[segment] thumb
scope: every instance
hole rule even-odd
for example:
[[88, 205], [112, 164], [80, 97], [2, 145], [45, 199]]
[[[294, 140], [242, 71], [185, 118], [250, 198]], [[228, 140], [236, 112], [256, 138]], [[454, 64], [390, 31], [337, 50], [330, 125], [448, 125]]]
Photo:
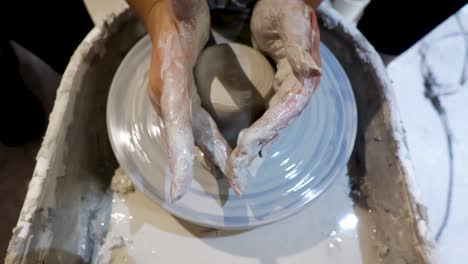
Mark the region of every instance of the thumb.
[[287, 59], [292, 68], [294, 72], [300, 74], [301, 76], [308, 77], [321, 76], [321, 68], [318, 63], [317, 63], [309, 52], [298, 44], [294, 42], [289, 42], [291, 43], [286, 44], [285, 50]]
[[[150, 65], [148, 86], [148, 95], [152, 105], [155, 111], [161, 116], [161, 101], [163, 82], [160, 72], [161, 72], [161, 63], [159, 54], [157, 49], [152, 49], [152, 55]], [[155, 45], [153, 42], [153, 47]]]

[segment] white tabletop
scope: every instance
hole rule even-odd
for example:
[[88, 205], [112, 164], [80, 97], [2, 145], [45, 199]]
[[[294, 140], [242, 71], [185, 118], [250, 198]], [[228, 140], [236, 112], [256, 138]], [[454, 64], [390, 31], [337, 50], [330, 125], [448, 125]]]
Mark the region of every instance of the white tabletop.
[[[300, 213], [279, 222], [247, 231], [225, 231], [197, 226], [176, 218], [150, 200], [143, 194], [137, 191], [126, 194], [114, 194], [113, 205], [108, 234], [98, 256], [99, 263], [289, 263], [349, 263], [362, 263], [360, 243], [361, 239], [358, 234], [363, 234], [361, 230], [357, 230], [360, 223], [354, 211], [352, 202], [349, 196], [348, 175], [340, 175], [329, 189]], [[371, 228], [367, 235], [373, 236]]]
[[[465, 263], [460, 259], [468, 259], [466, 240], [468, 236], [468, 212], [466, 204], [468, 197], [468, 140], [468, 82], [460, 86], [461, 69], [468, 52], [468, 38], [465, 42], [462, 36], [450, 37], [446, 34], [459, 33], [461, 29], [456, 17], [452, 16], [412, 48], [389, 64], [387, 69], [392, 81], [401, 115], [407, 134], [408, 145], [415, 169], [416, 181], [421, 191], [423, 202], [428, 208], [429, 219], [431, 228], [435, 234], [440, 230], [447, 207], [446, 203], [449, 186], [449, 158], [445, 131], [435, 109], [424, 95], [424, 87], [420, 64], [420, 51], [425, 42], [432, 45], [428, 60], [438, 81], [447, 84], [454, 84], [453, 87], [445, 87], [446, 92], [454, 94], [441, 97], [441, 101], [446, 111], [453, 138], [453, 157], [454, 173], [451, 206], [447, 224], [439, 239], [440, 263], [449, 264]], [[468, 30], [468, 4], [458, 14], [459, 20], [466, 30]]]

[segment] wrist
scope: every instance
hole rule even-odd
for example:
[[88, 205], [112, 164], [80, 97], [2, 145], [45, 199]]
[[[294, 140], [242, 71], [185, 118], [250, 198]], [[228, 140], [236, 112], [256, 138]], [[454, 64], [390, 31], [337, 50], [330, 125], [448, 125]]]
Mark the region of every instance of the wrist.
[[166, 0], [156, 0], [150, 10], [148, 10], [143, 19], [143, 22], [152, 41], [163, 38], [168, 33], [172, 32], [177, 31], [177, 27], [169, 5], [170, 5], [170, 1]]
[[155, 14], [163, 2], [167, 1], [165, 0], [127, 0], [128, 3], [137, 16], [144, 25], [148, 31], [149, 33], [153, 27]]

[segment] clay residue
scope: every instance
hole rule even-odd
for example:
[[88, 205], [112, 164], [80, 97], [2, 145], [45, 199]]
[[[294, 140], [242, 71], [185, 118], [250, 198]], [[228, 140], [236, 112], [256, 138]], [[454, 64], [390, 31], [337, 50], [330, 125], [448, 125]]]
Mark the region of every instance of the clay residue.
[[118, 168], [116, 171], [111, 183], [111, 190], [116, 193], [121, 194], [125, 194], [130, 193], [135, 191], [135, 188], [133, 183], [129, 177], [127, 175], [122, 168]]
[[116, 236], [106, 240], [101, 249], [95, 262], [104, 264], [111, 263], [133, 263], [133, 262], [126, 252], [126, 247], [132, 244], [132, 240], [125, 239], [121, 236]]
[[[365, 210], [372, 210], [371, 218], [376, 225], [373, 243], [373, 250], [378, 253], [379, 261], [373, 263], [435, 263], [432, 237], [429, 233], [426, 218], [416, 209], [421, 206], [413, 178], [410, 159], [404, 139], [404, 133], [398, 114], [394, 97], [384, 66], [378, 54], [356, 28], [345, 26], [337, 13], [331, 10], [320, 9], [319, 12], [323, 26], [323, 39], [338, 58], [344, 67], [352, 84], [357, 101], [359, 117], [359, 129], [354, 152], [350, 162], [349, 168], [351, 180], [352, 196], [357, 204]], [[326, 34], [328, 29], [343, 37], [339, 40], [331, 34]]]

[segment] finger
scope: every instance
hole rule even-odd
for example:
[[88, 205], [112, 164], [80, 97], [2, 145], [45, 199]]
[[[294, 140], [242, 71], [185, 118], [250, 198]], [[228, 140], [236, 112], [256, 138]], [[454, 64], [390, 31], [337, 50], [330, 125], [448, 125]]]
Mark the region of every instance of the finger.
[[160, 61], [158, 51], [154, 50], [153, 49], [150, 67], [149, 76], [148, 95], [151, 103], [154, 109], [160, 116], [162, 115], [161, 110], [161, 102], [163, 83], [160, 72]]
[[215, 122], [208, 113], [200, 106], [194, 105], [193, 114], [193, 131], [196, 145], [201, 148], [204, 153], [208, 156], [223, 173], [227, 179], [231, 187], [238, 196], [241, 195], [244, 188], [243, 178], [234, 174], [229, 158], [231, 155], [232, 150], [228, 143], [220, 132]]
[[160, 115], [164, 123], [164, 128], [165, 136], [169, 158], [169, 164], [171, 175], [171, 188], [170, 193], [172, 201], [180, 198], [187, 190], [191, 184], [193, 175], [194, 142], [192, 130], [191, 102], [189, 90], [193, 80], [191, 62], [184, 49], [184, 39], [178, 36], [177, 32], [163, 35], [153, 47], [153, 54], [149, 90], [149, 95], [152, 103], [155, 109]]
[[281, 101], [285, 97], [285, 93], [289, 92], [289, 89], [285, 89], [284, 87], [288, 87], [293, 88], [296, 80], [295, 76], [292, 74], [292, 70], [290, 65], [287, 59], [282, 59], [278, 64], [273, 85], [274, 85], [275, 92], [274, 96], [270, 99], [269, 104], [269, 108], [273, 107]]
[[320, 51], [320, 30], [318, 25], [317, 18], [315, 11], [312, 8], [309, 12], [309, 16], [311, 28], [311, 34], [308, 36], [312, 43], [309, 52], [311, 55], [316, 64], [321, 68], [322, 67]]
[[171, 198], [174, 200], [180, 198], [190, 186], [193, 176], [193, 152], [194, 142], [192, 130], [191, 109], [191, 103], [188, 91], [188, 83], [190, 83], [190, 72], [179, 68], [175, 65], [170, 65], [163, 77], [163, 85], [161, 101], [161, 110], [165, 128], [165, 134], [170, 161], [171, 179]]
[[229, 144], [219, 130], [217, 125], [211, 116], [201, 105], [201, 101], [196, 88], [195, 83], [191, 87], [192, 108], [193, 130], [196, 145], [207, 155], [211, 162], [219, 168], [227, 179], [231, 187], [238, 196], [241, 196], [244, 188], [244, 184], [243, 177], [240, 177], [233, 172], [232, 165], [230, 161], [230, 157], [232, 152], [232, 149]]
[[268, 109], [262, 117], [258, 120], [249, 128], [242, 131], [239, 135], [238, 144], [231, 157], [231, 161], [235, 169], [248, 166], [253, 158], [255, 158], [265, 145], [276, 139], [278, 134], [303, 111], [309, 101], [318, 82], [318, 78], [308, 78], [302, 83], [297, 80], [291, 79], [291, 81], [283, 82], [283, 86], [279, 89], [282, 91], [278, 94], [277, 103]]

